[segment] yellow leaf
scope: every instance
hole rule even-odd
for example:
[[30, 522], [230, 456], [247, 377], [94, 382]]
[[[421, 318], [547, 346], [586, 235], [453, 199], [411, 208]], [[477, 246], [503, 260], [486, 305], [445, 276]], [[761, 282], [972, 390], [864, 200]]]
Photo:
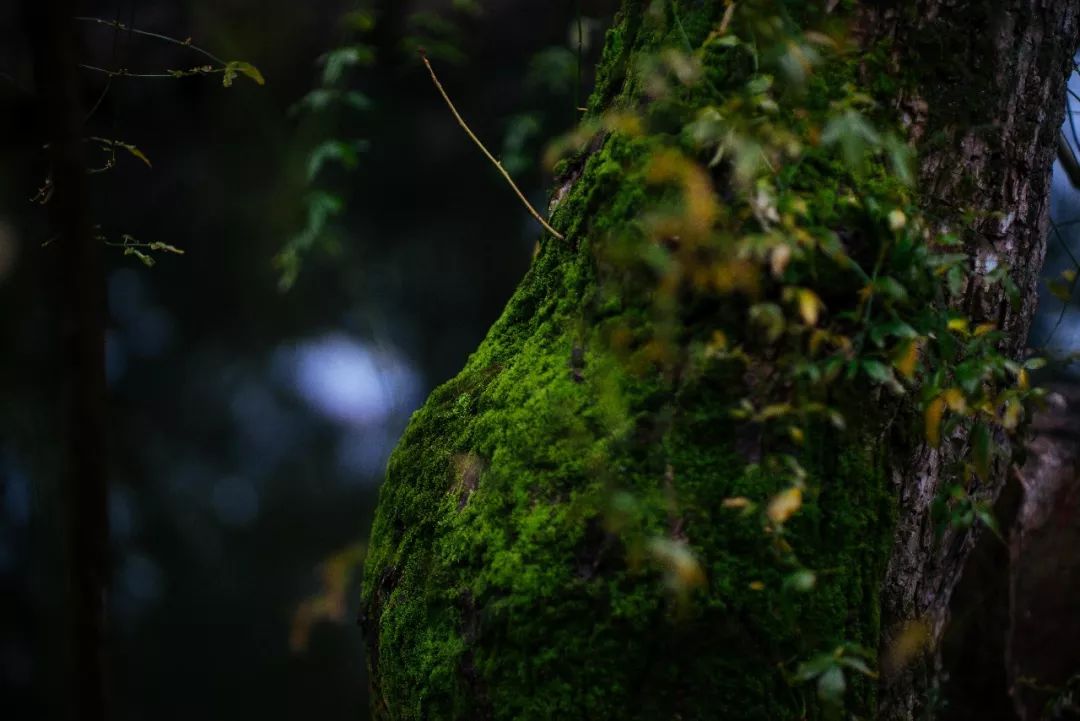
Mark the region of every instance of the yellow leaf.
[[891, 230], [896, 231], [900, 230], [906, 225], [907, 219], [905, 214], [900, 209], [893, 209], [888, 216], [888, 223]]
[[1030, 381], [1027, 369], [1021, 368], [1017, 375], [1017, 385], [1020, 390], [1028, 390], [1030, 387]]
[[724, 508], [731, 509], [745, 509], [752, 505], [752, 503], [747, 497], [730, 497], [723, 500], [722, 504]]
[[996, 325], [992, 323], [984, 323], [977, 326], [974, 331], [974, 335], [977, 337], [984, 335], [996, 329]]
[[774, 496], [767, 507], [767, 517], [775, 524], [783, 524], [798, 511], [802, 504], [803, 496], [802, 489], [796, 486], [787, 489]]
[[1011, 431], [1016, 429], [1019, 423], [1023, 409], [1022, 403], [1015, 399], [1010, 399], [1006, 403], [1002, 419], [1002, 424], [1005, 429]]
[[753, 581], [748, 584], [749, 589], [755, 591], [759, 592], [765, 590], [765, 584], [761, 581]]
[[893, 363], [898, 372], [906, 379], [910, 379], [914, 376], [918, 361], [921, 343], [921, 339], [913, 339], [905, 342], [900, 351], [894, 359]]
[[801, 445], [805, 442], [805, 435], [802, 429], [796, 426], [792, 426], [788, 428], [789, 435], [794, 443]]
[[942, 397], [949, 409], [957, 413], [965, 413], [967, 409], [967, 404], [966, 399], [962, 391], [957, 388], [949, 388], [942, 392]]
[[821, 301], [813, 291], [804, 288], [798, 290], [798, 303], [800, 315], [805, 323], [811, 326], [816, 325], [822, 305]]
[[223, 86], [227, 87], [231, 87], [238, 73], [244, 75], [252, 80], [259, 85], [265, 85], [265, 79], [257, 68], [253, 65], [247, 62], [241, 61], [231, 61], [226, 64], [223, 74]]
[[940, 446], [941, 436], [941, 424], [946, 404], [943, 397], [938, 396], [929, 403], [925, 411], [925, 433], [927, 442], [933, 447], [936, 448]]
[[666, 581], [672, 590], [681, 593], [705, 584], [706, 580], [704, 570], [695, 555], [684, 541], [665, 538], [654, 538], [649, 544], [648, 548], [654, 558], [665, 570]]
[[130, 154], [141, 161], [149, 167], [152, 167], [152, 163], [142, 150], [136, 146], [131, 144], [117, 142], [117, 145], [124, 149]]
[[968, 320], [965, 318], [959, 317], [957, 318], [953, 318], [948, 321], [947, 326], [949, 330], [966, 334], [968, 330]]

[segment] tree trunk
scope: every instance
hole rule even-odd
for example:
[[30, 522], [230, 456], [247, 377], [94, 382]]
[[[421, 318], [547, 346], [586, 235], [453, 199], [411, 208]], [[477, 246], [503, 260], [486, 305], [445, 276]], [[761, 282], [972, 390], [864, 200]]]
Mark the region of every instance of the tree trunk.
[[73, 3], [66, 0], [29, 0], [24, 3], [28, 34], [33, 43], [35, 82], [50, 160], [50, 219], [55, 242], [50, 249], [55, 254], [61, 292], [60, 332], [65, 358], [62, 387], [66, 441], [63, 476], [64, 524], [68, 572], [67, 605], [70, 640], [68, 712], [77, 721], [104, 721], [106, 717], [106, 591], [109, 572], [105, 425], [106, 387], [104, 348], [105, 326], [105, 281], [103, 245], [92, 230], [83, 156], [84, 112], [80, 104]]
[[[361, 620], [366, 634], [376, 719], [796, 719], [834, 716], [838, 691], [848, 712], [866, 718], [910, 719], [924, 707], [932, 682], [933, 654], [900, 653], [918, 630], [918, 647], [932, 650], [944, 624], [950, 594], [973, 542], [974, 528], [935, 530], [930, 509], [969, 444], [961, 431], [931, 449], [915, 425], [917, 405], [857, 379], [829, 392], [826, 401], [848, 418], [845, 426], [811, 423], [798, 456], [807, 489], [786, 512], [776, 499], [793, 500], [783, 474], [766, 462], [769, 452], [790, 447], [735, 411], [749, 398], [759, 409], [780, 391], [772, 370], [785, 360], [766, 351], [745, 318], [751, 288], [705, 302], [647, 287], [619, 261], [620, 241], [653, 217], [658, 147], [680, 135], [671, 118], [689, 118], [747, 77], [758, 58], [735, 54], [719, 27], [766, 34], [775, 26], [754, 25], [754, 3], [725, 19], [726, 2], [626, 2], [608, 38], [589, 115], [607, 128], [580, 157], [564, 166], [551, 220], [567, 241], [547, 240], [507, 308], [459, 376], [436, 390], [412, 421], [388, 466], [365, 572]], [[1004, 352], [1019, 354], [1035, 302], [1034, 286], [1043, 254], [1050, 170], [1064, 106], [1064, 84], [1077, 43], [1077, 7], [1067, 0], [915, 3], [853, 11], [853, 36], [866, 52], [845, 55], [816, 70], [805, 106], [822, 112], [843, 84], [857, 82], [875, 95], [879, 116], [899, 116], [919, 154], [918, 199], [930, 219], [962, 236], [971, 272], [958, 306], [976, 322], [990, 321], [1004, 330]], [[837, 198], [862, 191], [836, 163], [809, 161], [791, 171], [791, 185], [804, 189], [813, 217], [829, 216]], [[703, 66], [699, 90], [662, 92], [640, 81], [639, 67], [664, 47], [692, 49]], [[852, 255], [875, 257], [880, 247], [849, 215], [832, 226]], [[722, 350], [690, 363], [687, 348], [711, 348], [718, 328], [755, 352], [746, 367]], [[976, 501], [994, 500], [1009, 460], [1002, 456], [970, 491]], [[644, 137], [601, 115], [611, 108], [646, 116], [650, 130]], [[858, 646], [883, 655], [881, 685], [859, 674]], [[1006, 291], [983, 278], [1002, 265], [1009, 267], [1023, 302], [1010, 306]], [[673, 258], [694, 242], [692, 223], [664, 237], [660, 247]], [[823, 270], [815, 287], [827, 308], [846, 291]], [[791, 5], [790, 14], [809, 23], [833, 21], [831, 9]], [[726, 200], [736, 172], [724, 161], [708, 180]], [[822, 655], [846, 659], [846, 674], [813, 672]], [[694, 171], [677, 170], [693, 207]], [[750, 502], [769, 503], [764, 534], [760, 515], [745, 511]], [[801, 315], [805, 327], [817, 322], [812, 307]]]

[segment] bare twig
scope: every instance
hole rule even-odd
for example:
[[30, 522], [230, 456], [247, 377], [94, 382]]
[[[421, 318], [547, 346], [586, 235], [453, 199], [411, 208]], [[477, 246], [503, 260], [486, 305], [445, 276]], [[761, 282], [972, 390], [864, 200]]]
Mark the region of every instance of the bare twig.
[[433, 82], [459, 124], [469, 137], [480, 149], [488, 160], [492, 162], [510, 185], [518, 197], [533, 217], [552, 235], [560, 240], [565, 240], [564, 236], [552, 227], [536, 210], [530, 203], [501, 163], [488, 150], [463, 119], [438, 79], [432, 66], [425, 53], [421, 50], [420, 55], [431, 76]]
[[198, 53], [221, 65], [228, 65], [225, 61], [208, 51], [192, 43], [191, 38], [182, 40], [169, 36], [134, 28], [117, 21], [110, 21], [94, 17], [75, 17], [74, 20], [78, 21], [98, 24], [142, 36], [160, 40], [183, 47], [189, 48]]

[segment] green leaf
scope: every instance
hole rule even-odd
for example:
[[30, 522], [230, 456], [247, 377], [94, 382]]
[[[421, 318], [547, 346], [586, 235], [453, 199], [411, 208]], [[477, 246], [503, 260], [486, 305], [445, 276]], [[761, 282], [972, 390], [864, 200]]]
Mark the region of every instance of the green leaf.
[[810, 591], [815, 587], [817, 578], [815, 573], [808, 569], [801, 569], [789, 575], [785, 580], [785, 587], [800, 592], [806, 592]]
[[998, 522], [992, 510], [980, 504], [975, 507], [975, 517], [985, 526], [999, 539], [1003, 541], [1004, 539], [1001, 533]]
[[344, 47], [330, 51], [320, 59], [324, 67], [323, 74], [323, 85], [332, 86], [343, 80], [348, 69], [359, 66], [367, 66], [373, 63], [375, 58], [374, 50], [370, 46], [362, 44]]
[[839, 663], [869, 677], [876, 677], [876, 673], [871, 669], [865, 660], [856, 656], [846, 655], [839, 659]]
[[835, 667], [836, 659], [833, 654], [820, 654], [802, 663], [801, 662], [795, 673], [795, 680], [799, 682], [805, 682], [818, 677], [829, 669]]
[[892, 300], [899, 301], [905, 300], [908, 295], [907, 290], [902, 284], [892, 277], [885, 276], [877, 279], [874, 283], [875, 288], [884, 296]]
[[751, 307], [749, 313], [751, 322], [760, 327], [765, 332], [765, 339], [768, 344], [774, 343], [783, 335], [786, 325], [782, 309], [774, 303], [759, 303]]
[[167, 252], [179, 255], [184, 255], [185, 251], [172, 245], [158, 241], [154, 241], [149, 244], [149, 249], [153, 251]]
[[231, 61], [226, 64], [223, 74], [223, 87], [231, 87], [238, 74], [242, 74], [254, 81], [259, 85], [265, 85], [265, 80], [260, 71], [253, 65], [247, 62], [241, 61]]
[[360, 111], [368, 109], [371, 104], [370, 99], [365, 95], [356, 91], [347, 91], [325, 88], [320, 88], [310, 92], [290, 108], [289, 113], [294, 115], [302, 110], [313, 112], [323, 111], [334, 105], [342, 105]]
[[878, 384], [888, 384], [895, 381], [892, 369], [884, 363], [876, 360], [864, 360], [861, 364], [862, 369], [871, 380]]
[[844, 162], [851, 168], [861, 168], [868, 150], [881, 144], [881, 137], [869, 122], [858, 112], [853, 109], [849, 109], [830, 119], [822, 132], [821, 140], [826, 146], [839, 145]]
[[818, 678], [817, 687], [818, 698], [825, 702], [833, 704], [839, 704], [842, 700], [846, 687], [846, 680], [842, 669], [835, 665], [826, 671]]
[[155, 265], [155, 261], [153, 257], [146, 253], [138, 249], [131, 247], [126, 247], [123, 254], [125, 256], [136, 256], [146, 267], [151, 268]]
[[307, 174], [309, 182], [313, 181], [327, 162], [334, 161], [340, 164], [347, 169], [353, 169], [357, 166], [359, 153], [366, 149], [367, 145], [364, 141], [358, 141], [348, 142], [336, 140], [328, 140], [313, 149], [308, 157]]

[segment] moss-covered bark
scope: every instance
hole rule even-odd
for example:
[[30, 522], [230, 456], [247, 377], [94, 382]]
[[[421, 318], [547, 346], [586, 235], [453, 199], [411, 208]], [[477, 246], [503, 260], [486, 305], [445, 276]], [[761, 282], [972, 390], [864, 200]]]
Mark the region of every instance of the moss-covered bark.
[[[507, 308], [458, 377], [438, 388], [415, 416], [389, 463], [366, 565], [361, 619], [367, 638], [376, 719], [799, 719], [826, 716], [812, 684], [797, 684], [789, 677], [797, 662], [845, 643], [876, 649], [881, 637], [887, 563], [894, 557], [894, 523], [899, 514], [895, 461], [919, 441], [910, 433], [902, 448], [886, 447], [896, 410], [860, 387], [833, 402], [855, 419], [846, 430], [813, 429], [801, 459], [813, 490], [785, 533], [807, 566], [818, 569], [814, 593], [801, 592], [756, 518], [725, 508], [725, 498], [765, 499], [782, 490], [785, 482], [756, 463], [757, 430], [731, 413], [755, 379], [730, 360], [716, 359], [687, 378], [649, 364], [649, 340], [657, 331], [650, 295], [605, 261], [610, 236], [646, 209], [650, 192], [643, 165], [655, 139], [611, 135], [568, 171], [551, 220], [567, 241], [547, 240]], [[650, 18], [643, 0], [628, 0], [608, 43], [592, 105], [594, 114], [614, 104], [639, 102], [631, 68], [638, 52], [671, 41], [700, 45], [725, 9], [722, 2], [678, 2], [678, 18]], [[876, 714], [875, 684], [850, 674], [846, 710], [865, 718]], [[707, 74], [737, 73], [730, 54], [705, 52]], [[691, 311], [679, 331], [691, 339], [700, 320]], [[701, 562], [700, 568], [679, 555], [685, 547]]]

